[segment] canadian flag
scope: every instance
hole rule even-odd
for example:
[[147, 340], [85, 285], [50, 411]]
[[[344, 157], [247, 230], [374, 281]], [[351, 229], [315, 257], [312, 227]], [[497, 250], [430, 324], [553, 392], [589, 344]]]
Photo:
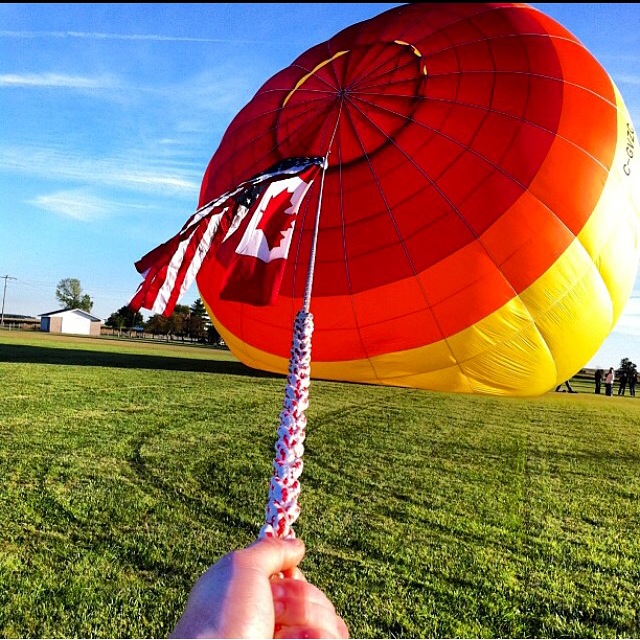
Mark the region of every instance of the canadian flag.
[[144, 278], [128, 306], [135, 311], [144, 308], [169, 317], [179, 300], [195, 279], [203, 263], [212, 251], [225, 267], [221, 284], [221, 298], [257, 305], [271, 304], [277, 297], [291, 242], [296, 215], [303, 199], [324, 162], [324, 158], [311, 157], [286, 159], [205, 205], [193, 214], [174, 237], [152, 250], [134, 264]]
[[254, 207], [244, 217], [236, 216], [216, 254], [218, 261], [226, 267], [221, 280], [220, 299], [260, 306], [273, 304], [277, 298], [291, 245], [298, 211], [312, 183], [318, 167], [313, 165], [298, 175], [265, 185], [262, 195], [257, 199]]

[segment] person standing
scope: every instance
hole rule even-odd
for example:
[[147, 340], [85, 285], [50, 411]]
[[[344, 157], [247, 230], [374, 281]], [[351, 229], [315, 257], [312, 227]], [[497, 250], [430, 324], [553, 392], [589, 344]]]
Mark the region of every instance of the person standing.
[[627, 384], [628, 376], [627, 372], [625, 370], [621, 370], [619, 376], [619, 386], [617, 395], [624, 396], [626, 389]]
[[610, 367], [605, 377], [605, 395], [609, 396], [613, 396], [613, 386], [615, 378], [615, 375], [613, 367]]
[[638, 372], [634, 370], [630, 372], [628, 383], [630, 396], [635, 397], [636, 393], [636, 387], [638, 380]]
[[595, 372], [594, 376], [595, 384], [595, 394], [600, 394], [601, 392], [601, 386], [602, 382], [603, 374], [604, 373], [602, 369], [597, 369]]

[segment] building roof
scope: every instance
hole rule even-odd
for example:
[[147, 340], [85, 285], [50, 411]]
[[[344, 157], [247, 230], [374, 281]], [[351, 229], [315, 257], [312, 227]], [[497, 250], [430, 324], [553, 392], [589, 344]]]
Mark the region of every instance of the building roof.
[[4, 317], [5, 321], [9, 320], [14, 321], [37, 321], [37, 317], [18, 314], [4, 313]]
[[38, 315], [41, 317], [48, 317], [65, 314], [66, 313], [74, 313], [82, 315], [89, 319], [91, 322], [95, 321], [102, 322], [101, 319], [94, 316], [83, 310], [78, 308], [72, 309], [63, 309], [45, 313]]

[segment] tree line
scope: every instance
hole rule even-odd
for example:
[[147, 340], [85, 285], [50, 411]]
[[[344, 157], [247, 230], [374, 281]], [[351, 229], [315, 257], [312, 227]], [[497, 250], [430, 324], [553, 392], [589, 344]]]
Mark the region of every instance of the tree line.
[[117, 330], [119, 334], [123, 333], [145, 333], [164, 337], [168, 340], [173, 339], [189, 340], [216, 345], [221, 343], [221, 337], [211, 322], [207, 313], [206, 308], [202, 300], [198, 297], [191, 306], [177, 304], [170, 317], [159, 314], [154, 314], [145, 322], [141, 313], [133, 311], [126, 305], [111, 314], [105, 322], [105, 326]]

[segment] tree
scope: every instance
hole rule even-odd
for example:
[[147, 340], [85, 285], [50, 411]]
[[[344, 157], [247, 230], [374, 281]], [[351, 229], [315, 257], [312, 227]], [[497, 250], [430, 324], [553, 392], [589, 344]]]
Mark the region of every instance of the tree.
[[191, 317], [189, 324], [190, 330], [189, 336], [197, 338], [199, 342], [205, 341], [209, 344], [218, 346], [221, 342], [221, 336], [211, 321], [204, 304], [201, 298], [197, 298], [190, 307]]
[[77, 308], [85, 311], [90, 312], [93, 306], [93, 301], [88, 294], [83, 294], [81, 285], [79, 280], [74, 278], [66, 278], [59, 281], [56, 290], [56, 297], [65, 309], [73, 309]]
[[176, 304], [173, 312], [169, 318], [171, 330], [170, 333], [181, 338], [182, 342], [187, 332], [187, 326], [190, 313], [189, 306], [181, 304]]
[[171, 316], [167, 317], [162, 314], [156, 314], [150, 317], [145, 326], [146, 331], [155, 335], [165, 335], [167, 340], [176, 336], [184, 340], [186, 330], [186, 326], [189, 315], [189, 306], [177, 304]]
[[201, 298], [197, 298], [190, 307], [190, 311], [192, 315], [201, 318], [206, 325], [208, 319], [208, 315], [204, 304]]
[[213, 324], [210, 324], [207, 328], [206, 332], [207, 336], [207, 343], [214, 345], [221, 345], [221, 337], [219, 333]]
[[197, 298], [193, 303], [189, 309], [190, 313], [187, 324], [187, 332], [190, 338], [199, 340], [197, 342], [205, 342], [208, 328], [211, 324], [206, 308], [201, 298]]
[[637, 373], [637, 366], [635, 363], [631, 362], [629, 358], [623, 358], [620, 363], [620, 366], [617, 373], [625, 373], [628, 378]]
[[185, 317], [185, 322], [183, 326], [184, 332], [191, 340], [204, 341], [205, 331], [204, 324], [204, 320], [200, 317], [192, 313]]
[[134, 326], [143, 325], [143, 317], [141, 313], [135, 312], [127, 305], [122, 307], [117, 311], [111, 314], [105, 323], [105, 326], [117, 329], [119, 333], [124, 329], [132, 330]]
[[211, 324], [204, 304], [199, 297], [190, 307], [182, 304], [177, 304], [169, 317], [159, 314], [154, 315], [145, 323], [145, 330], [154, 335], [164, 335], [167, 339], [174, 338], [180, 338], [183, 342], [187, 336], [192, 341], [215, 343], [219, 342], [219, 336]]
[[161, 314], [155, 314], [149, 318], [145, 325], [145, 331], [154, 335], [161, 335], [166, 336], [166, 339], [169, 340], [169, 335], [171, 330], [169, 318], [168, 318]]

